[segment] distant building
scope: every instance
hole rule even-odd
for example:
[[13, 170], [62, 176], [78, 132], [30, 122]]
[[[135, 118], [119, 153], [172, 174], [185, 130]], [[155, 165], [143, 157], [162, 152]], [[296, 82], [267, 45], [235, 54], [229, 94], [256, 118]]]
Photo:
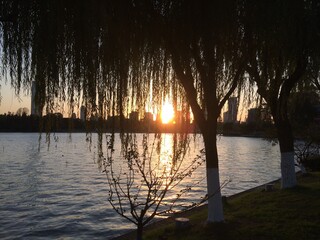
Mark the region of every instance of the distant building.
[[223, 122], [226, 123], [230, 122], [229, 119], [228, 111], [227, 111], [223, 113]]
[[98, 121], [99, 118], [97, 113], [93, 114], [95, 113], [91, 113], [90, 120], [93, 121]]
[[107, 120], [111, 126], [115, 128], [116, 129], [120, 127], [120, 116], [116, 115], [118, 116], [108, 116]]
[[247, 124], [248, 123], [256, 123], [260, 121], [261, 119], [260, 108], [252, 108], [248, 110]]
[[36, 95], [36, 86], [35, 81], [32, 81], [31, 88], [31, 115], [40, 116], [39, 110], [39, 106], [37, 106], [35, 97]]
[[232, 97], [228, 99], [228, 111], [224, 112], [223, 114], [223, 118], [225, 123], [233, 123], [237, 122], [238, 105], [238, 101], [237, 97]]
[[139, 121], [139, 113], [136, 111], [134, 111], [129, 114], [129, 119], [132, 121]]
[[271, 116], [267, 109], [268, 108], [252, 108], [248, 110], [248, 112], [247, 123], [251, 123], [266, 122], [271, 122]]
[[235, 122], [237, 121], [238, 105], [238, 101], [236, 97], [233, 97], [228, 100], [228, 107], [229, 119], [231, 122]]
[[152, 122], [153, 120], [153, 114], [150, 112], [145, 112], [144, 117], [144, 121], [148, 122]]
[[80, 118], [83, 122], [84, 121], [86, 120], [87, 112], [86, 107], [85, 106], [81, 106], [80, 111]]

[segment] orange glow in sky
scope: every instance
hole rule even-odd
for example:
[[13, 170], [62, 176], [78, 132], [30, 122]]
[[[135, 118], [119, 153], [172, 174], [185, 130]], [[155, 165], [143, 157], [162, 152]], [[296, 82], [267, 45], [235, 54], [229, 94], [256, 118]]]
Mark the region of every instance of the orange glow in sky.
[[166, 124], [172, 121], [174, 117], [174, 110], [173, 106], [169, 102], [165, 102], [163, 106], [162, 107], [161, 115], [162, 123]]
[[0, 114], [4, 114], [10, 112], [14, 114], [15, 114], [18, 109], [21, 108], [25, 107], [29, 109], [30, 112], [31, 110], [31, 99], [30, 92], [28, 93], [23, 90], [22, 89], [19, 96], [16, 95], [14, 90], [11, 86], [10, 83], [5, 83], [4, 81], [0, 81], [0, 110]]

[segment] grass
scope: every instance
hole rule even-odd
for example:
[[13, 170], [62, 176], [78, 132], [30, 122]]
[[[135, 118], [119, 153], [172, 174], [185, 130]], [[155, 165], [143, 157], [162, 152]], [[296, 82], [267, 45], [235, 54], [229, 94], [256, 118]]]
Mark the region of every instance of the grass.
[[[243, 239], [266, 240], [279, 239], [277, 240], [295, 239], [304, 240], [320, 239], [320, 173], [312, 173], [298, 178], [298, 185], [293, 189], [280, 190], [279, 183], [276, 183], [274, 191], [268, 192], [264, 191], [262, 187], [228, 198], [224, 205], [225, 223], [206, 224], [207, 210], [205, 206], [182, 214], [182, 216], [190, 218], [190, 227], [183, 230], [175, 230], [174, 219], [168, 219], [151, 225], [146, 228], [144, 234], [144, 240], [207, 240], [205, 239], [216, 240]], [[118, 239], [134, 239], [134, 234], [129, 234]]]

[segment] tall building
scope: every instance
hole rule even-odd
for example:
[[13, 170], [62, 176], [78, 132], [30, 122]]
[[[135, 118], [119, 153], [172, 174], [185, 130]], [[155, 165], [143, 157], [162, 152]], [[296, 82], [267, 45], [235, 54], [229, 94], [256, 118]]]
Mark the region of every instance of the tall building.
[[227, 111], [223, 113], [223, 122], [225, 123], [229, 123], [230, 121], [229, 120], [229, 116], [228, 111]]
[[226, 112], [224, 112], [223, 117], [225, 123], [233, 123], [237, 122], [238, 104], [238, 102], [237, 97], [232, 97], [228, 99], [228, 111]]
[[39, 107], [37, 106], [35, 97], [36, 95], [36, 86], [35, 81], [32, 81], [31, 88], [31, 115], [35, 115], [37, 116], [41, 115], [39, 113]]
[[139, 112], [135, 111], [131, 112], [129, 115], [129, 119], [132, 121], [139, 121]]
[[236, 122], [237, 120], [238, 106], [238, 102], [236, 97], [231, 97], [228, 101], [228, 109], [229, 115], [231, 122]]
[[255, 123], [260, 122], [261, 118], [261, 115], [260, 108], [250, 108], [252, 109], [248, 109], [248, 114], [247, 121], [245, 122], [250, 123]]
[[152, 122], [153, 120], [153, 114], [150, 112], [145, 112], [144, 117], [144, 121], [148, 122]]
[[254, 108], [248, 109], [247, 123], [256, 123], [267, 122], [271, 122], [271, 117], [270, 113], [269, 113], [267, 108], [263, 108], [259, 107], [261, 108]]
[[80, 119], [83, 121], [87, 120], [86, 119], [87, 111], [85, 106], [81, 106], [80, 111]]

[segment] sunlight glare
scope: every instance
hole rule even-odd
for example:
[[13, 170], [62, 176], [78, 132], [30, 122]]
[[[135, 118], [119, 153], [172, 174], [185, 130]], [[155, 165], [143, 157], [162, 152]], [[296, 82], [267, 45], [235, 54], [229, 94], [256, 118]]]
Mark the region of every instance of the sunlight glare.
[[173, 120], [174, 116], [174, 110], [172, 104], [168, 103], [170, 102], [165, 102], [162, 108], [161, 115], [162, 123], [167, 124]]

